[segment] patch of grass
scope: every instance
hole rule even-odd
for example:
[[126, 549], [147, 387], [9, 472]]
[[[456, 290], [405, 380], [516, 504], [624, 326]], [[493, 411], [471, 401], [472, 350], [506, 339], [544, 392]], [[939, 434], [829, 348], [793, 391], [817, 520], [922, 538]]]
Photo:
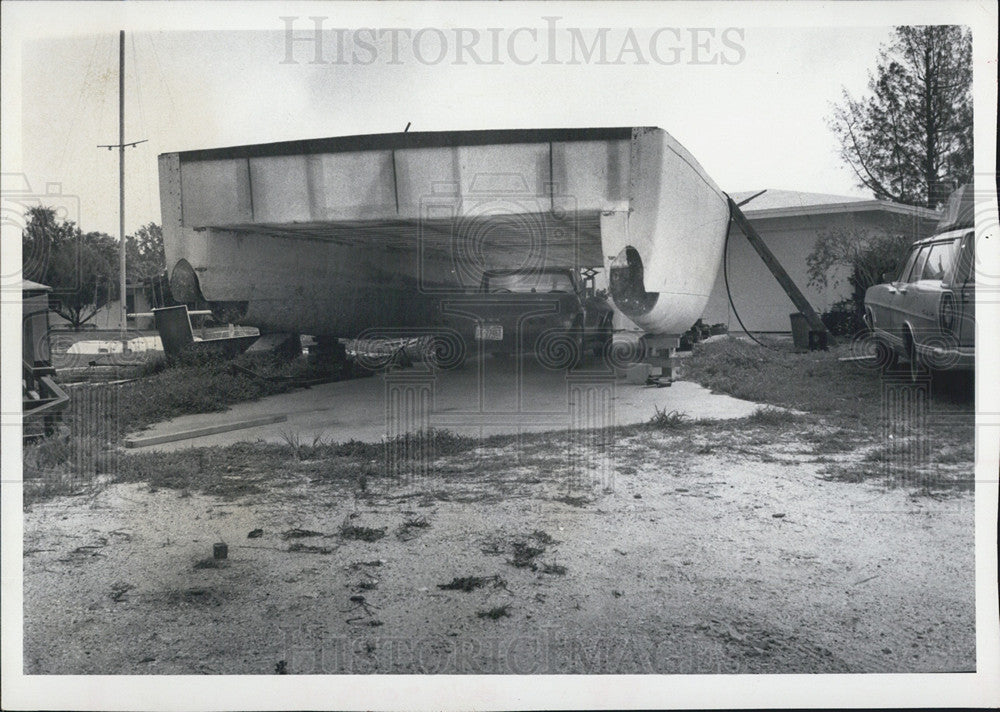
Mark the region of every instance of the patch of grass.
[[885, 473], [884, 468], [868, 463], [856, 463], [844, 464], [834, 463], [819, 469], [819, 476], [826, 481], [853, 483], [861, 483], [873, 478], [884, 477]]
[[294, 432], [290, 430], [283, 430], [279, 434], [295, 459], [300, 461], [306, 459], [313, 453], [315, 453], [322, 443], [321, 435], [314, 436], [311, 445], [302, 442], [301, 437], [298, 432]]
[[973, 442], [968, 442], [955, 445], [945, 446], [935, 453], [934, 458], [936, 462], [943, 464], [955, 464], [974, 463], [975, 459], [975, 448]]
[[544, 554], [548, 546], [557, 543], [548, 533], [542, 530], [535, 530], [529, 535], [510, 538], [504, 535], [497, 535], [489, 537], [484, 541], [481, 549], [484, 554], [497, 556], [503, 554], [510, 554], [507, 563], [517, 568], [528, 568], [534, 571], [539, 570], [535, 559]]
[[[882, 385], [879, 371], [854, 363], [837, 361], [839, 357], [851, 355], [851, 346], [845, 343], [824, 351], [793, 353], [790, 344], [774, 344], [772, 348], [765, 348], [742, 338], [729, 338], [695, 345], [691, 356], [685, 360], [684, 376], [713, 390], [740, 398], [834, 417], [853, 428], [860, 426], [864, 430], [875, 427], [879, 416]], [[973, 413], [971, 391], [945, 387], [951, 381], [943, 375], [935, 374], [934, 383], [941, 382], [941, 388], [934, 387], [935, 410]]]
[[425, 516], [410, 516], [396, 529], [396, 537], [402, 541], [408, 541], [418, 536], [416, 530], [425, 529], [430, 527], [430, 522]]
[[831, 431], [810, 431], [804, 434], [803, 438], [811, 444], [812, 453], [819, 455], [849, 452], [855, 450], [858, 446], [860, 438], [858, 432], [842, 428], [837, 428]]
[[288, 552], [297, 553], [331, 554], [334, 550], [329, 547], [304, 544], [300, 542], [293, 542], [287, 549]]
[[339, 532], [341, 538], [349, 540], [358, 540], [371, 543], [385, 537], [387, 527], [376, 528], [357, 526], [345, 522], [340, 528]]
[[75, 496], [96, 491], [97, 475], [115, 470], [113, 453], [106, 450], [91, 453], [93, 460], [81, 471], [78, 461], [78, 449], [66, 428], [53, 435], [26, 443], [23, 448], [23, 503], [25, 507], [61, 496]]
[[648, 425], [654, 428], [664, 430], [670, 430], [679, 428], [688, 424], [688, 419], [686, 415], [678, 411], [674, 410], [670, 411], [662, 410], [658, 407], [654, 405], [654, 415], [648, 420]]
[[561, 502], [568, 505], [581, 508], [592, 502], [588, 497], [582, 496], [565, 495], [553, 498], [553, 501]]
[[493, 620], [498, 620], [501, 618], [510, 617], [510, 604], [506, 604], [504, 605], [495, 607], [477, 612], [476, 617]]
[[141, 452], [121, 455], [112, 474], [112, 483], [147, 482], [151, 489], [171, 489], [215, 495], [224, 498], [235, 498], [264, 492], [262, 485], [273, 483], [284, 470], [282, 466], [287, 461], [281, 446], [252, 443], [237, 443], [231, 446], [180, 450], [172, 452]]
[[565, 575], [567, 572], [567, 568], [562, 565], [554, 563], [544, 563], [542, 566], [542, 572], [546, 574], [561, 575]]
[[284, 540], [305, 538], [314, 537], [319, 537], [326, 536], [321, 532], [310, 530], [297, 528], [293, 528], [282, 533], [280, 537]]
[[545, 531], [536, 529], [532, 532], [531, 537], [532, 538], [541, 544], [546, 546], [554, 544], [557, 541]]
[[534, 547], [523, 541], [515, 541], [512, 545], [512, 558], [507, 560], [508, 563], [517, 568], [529, 568], [534, 571], [538, 569], [535, 559], [545, 552], [545, 547]]
[[472, 591], [490, 584], [495, 588], [506, 588], [506, 581], [498, 575], [488, 577], [470, 576], [453, 578], [451, 582], [444, 584], [438, 584], [436, 587], [442, 590], [456, 590], [466, 592]]
[[755, 425], [768, 426], [773, 426], [786, 425], [797, 421], [801, 418], [794, 413], [784, 409], [769, 407], [759, 407], [749, 416], [744, 419], [747, 422]]

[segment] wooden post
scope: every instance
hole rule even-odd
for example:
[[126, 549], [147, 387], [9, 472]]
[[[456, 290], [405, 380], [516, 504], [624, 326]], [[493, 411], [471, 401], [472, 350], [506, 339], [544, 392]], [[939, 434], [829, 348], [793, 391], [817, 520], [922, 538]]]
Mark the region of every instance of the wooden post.
[[767, 246], [737, 205], [732, 199], [728, 198], [730, 208], [731, 218], [742, 231], [796, 307], [806, 318], [812, 330], [827, 333], [828, 339], [832, 344], [832, 338], [819, 316]]

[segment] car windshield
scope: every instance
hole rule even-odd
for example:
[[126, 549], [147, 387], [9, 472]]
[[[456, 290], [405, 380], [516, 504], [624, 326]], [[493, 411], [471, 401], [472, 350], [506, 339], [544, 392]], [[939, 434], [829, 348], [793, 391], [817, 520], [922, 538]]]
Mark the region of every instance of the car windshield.
[[543, 292], [574, 292], [574, 286], [570, 274], [566, 272], [526, 272], [514, 274], [494, 274], [486, 275], [486, 283], [487, 291], [494, 292], [516, 292], [520, 293]]

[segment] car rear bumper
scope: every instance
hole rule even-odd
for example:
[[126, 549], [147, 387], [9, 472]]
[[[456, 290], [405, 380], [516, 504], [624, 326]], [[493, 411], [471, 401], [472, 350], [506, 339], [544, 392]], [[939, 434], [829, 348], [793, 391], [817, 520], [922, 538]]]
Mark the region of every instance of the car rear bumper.
[[949, 347], [918, 345], [920, 356], [929, 367], [940, 370], [973, 370], [975, 366], [975, 347]]

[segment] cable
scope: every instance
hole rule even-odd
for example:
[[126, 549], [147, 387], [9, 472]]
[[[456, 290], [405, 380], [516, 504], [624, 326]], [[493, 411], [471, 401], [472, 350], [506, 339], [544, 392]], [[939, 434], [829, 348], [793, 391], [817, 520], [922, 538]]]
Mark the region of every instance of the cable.
[[730, 212], [724, 244], [723, 260], [725, 285], [730, 306], [738, 322], [745, 332], [754, 342], [763, 347], [772, 350], [777, 350], [772, 347], [763, 343], [754, 336], [747, 328], [743, 322], [735, 306], [731, 293], [728, 276], [728, 247], [732, 223], [732, 210], [730, 206], [729, 212]]

